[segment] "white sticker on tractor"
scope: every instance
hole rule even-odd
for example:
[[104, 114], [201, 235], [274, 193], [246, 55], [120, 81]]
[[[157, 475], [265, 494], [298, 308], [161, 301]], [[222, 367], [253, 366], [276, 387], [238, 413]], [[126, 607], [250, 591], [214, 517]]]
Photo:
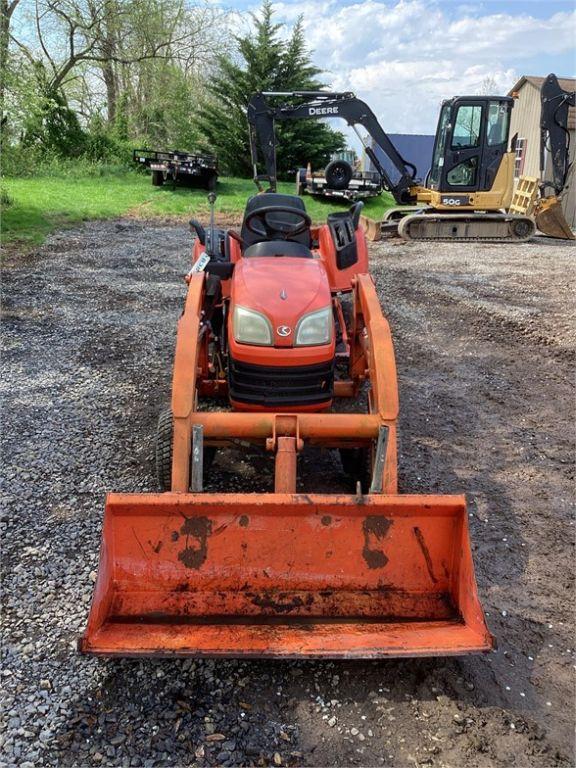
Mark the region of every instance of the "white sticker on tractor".
[[203, 272], [210, 260], [210, 256], [209, 256], [204, 252], [193, 265], [190, 271], [191, 275], [202, 271]]

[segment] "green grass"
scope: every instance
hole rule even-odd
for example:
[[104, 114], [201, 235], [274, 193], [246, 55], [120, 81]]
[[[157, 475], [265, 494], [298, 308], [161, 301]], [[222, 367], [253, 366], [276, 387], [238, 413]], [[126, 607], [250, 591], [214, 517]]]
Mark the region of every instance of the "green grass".
[[[2, 205], [1, 231], [3, 243], [40, 244], [50, 231], [86, 220], [120, 217], [127, 214], [143, 218], [172, 218], [186, 220], [191, 217], [206, 218], [208, 213], [206, 191], [180, 187], [173, 189], [171, 183], [160, 188], [151, 186], [150, 176], [134, 172], [97, 176], [81, 175], [77, 177], [66, 175], [3, 179], [2, 186], [10, 202]], [[247, 198], [256, 191], [252, 180], [222, 177], [218, 183], [216, 210], [223, 218], [238, 219], [243, 211]], [[328, 212], [346, 207], [344, 203], [305, 196], [306, 209], [316, 223], [325, 220]], [[378, 219], [385, 209], [394, 204], [390, 195], [384, 194], [366, 201], [365, 214]], [[279, 191], [293, 193], [293, 183], [280, 183]]]

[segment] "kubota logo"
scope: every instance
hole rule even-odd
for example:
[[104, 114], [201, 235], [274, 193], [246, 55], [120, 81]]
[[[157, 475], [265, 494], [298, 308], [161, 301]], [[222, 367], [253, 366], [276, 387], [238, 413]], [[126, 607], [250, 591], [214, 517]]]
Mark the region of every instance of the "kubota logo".
[[292, 330], [289, 326], [283, 325], [279, 325], [276, 330], [279, 336], [283, 337], [287, 337], [291, 334]]

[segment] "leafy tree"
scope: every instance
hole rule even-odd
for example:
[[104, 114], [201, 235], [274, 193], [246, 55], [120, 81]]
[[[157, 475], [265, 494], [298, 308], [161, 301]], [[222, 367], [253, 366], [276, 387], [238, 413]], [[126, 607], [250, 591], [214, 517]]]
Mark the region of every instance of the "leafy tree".
[[216, 54], [226, 52], [226, 12], [201, 0], [85, 0], [0, 0], [0, 111], [3, 167], [8, 156], [16, 158], [24, 148], [29, 155], [34, 150], [46, 156], [76, 157], [84, 154], [94, 161], [122, 158], [129, 160], [131, 143], [192, 149], [198, 139], [198, 131], [192, 127], [192, 115], [205, 70], [214, 65]]
[[37, 146], [61, 156], [79, 156], [84, 152], [86, 136], [80, 125], [77, 115], [69, 106], [63, 91], [53, 86], [43, 64], [36, 61], [34, 65], [36, 84], [39, 97], [36, 102], [36, 109], [31, 109], [24, 120], [22, 142], [23, 146], [32, 147]]
[[[270, 0], [265, 0], [259, 15], [252, 14], [254, 29], [248, 35], [235, 37], [242, 62], [238, 63], [226, 55], [218, 58], [218, 70], [209, 87], [210, 95], [200, 103], [196, 122], [209, 147], [217, 153], [222, 164], [229, 173], [247, 176], [251, 171], [246, 110], [251, 94], [260, 91], [320, 90], [324, 84], [317, 79], [321, 71], [313, 65], [305, 42], [301, 19], [295, 25], [287, 42], [280, 35], [281, 25], [273, 22], [273, 7]], [[296, 121], [277, 125], [278, 146], [277, 151], [278, 173], [284, 175], [309, 162], [316, 168], [326, 164], [332, 153], [344, 149], [345, 143], [343, 135], [330, 129], [328, 125], [314, 121]]]

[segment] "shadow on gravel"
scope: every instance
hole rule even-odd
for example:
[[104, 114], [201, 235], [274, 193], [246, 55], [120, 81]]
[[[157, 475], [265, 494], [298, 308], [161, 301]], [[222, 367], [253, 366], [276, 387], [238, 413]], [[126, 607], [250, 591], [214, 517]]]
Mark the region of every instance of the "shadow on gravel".
[[[395, 759], [394, 765], [403, 765], [402, 742], [394, 736], [396, 718], [412, 718], [416, 729], [431, 725], [430, 720], [438, 704], [451, 717], [447, 735], [480, 738], [472, 733], [482, 721], [482, 713], [507, 704], [496, 692], [495, 673], [485, 659], [456, 660], [447, 658], [351, 662], [300, 662], [221, 660], [90, 660], [101, 668], [101, 683], [81, 693], [73, 715], [57, 735], [59, 764], [74, 765], [76, 753], [85, 751], [87, 742], [94, 764], [119, 765], [128, 757], [143, 761], [130, 764], [146, 766], [148, 754], [155, 755], [155, 765], [178, 766], [195, 762], [206, 765], [304, 765], [309, 766], [380, 765], [384, 740]], [[543, 737], [542, 729], [524, 719], [520, 725], [536, 742]], [[318, 732], [318, 718], [326, 726]], [[514, 674], [525, 673], [516, 666]]]

